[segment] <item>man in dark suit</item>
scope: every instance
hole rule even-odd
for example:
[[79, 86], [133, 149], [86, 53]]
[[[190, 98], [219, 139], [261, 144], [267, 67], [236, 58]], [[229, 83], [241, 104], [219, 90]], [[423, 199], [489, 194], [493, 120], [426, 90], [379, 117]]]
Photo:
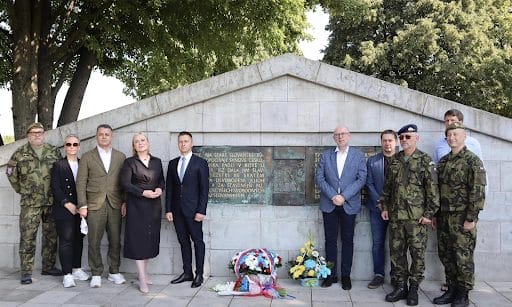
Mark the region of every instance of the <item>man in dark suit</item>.
[[361, 197], [360, 190], [365, 184], [367, 172], [363, 151], [348, 146], [352, 135], [346, 126], [338, 126], [334, 131], [333, 138], [337, 145], [336, 149], [323, 152], [319, 162], [315, 179], [320, 191], [320, 209], [323, 214], [325, 240], [326, 260], [334, 264], [331, 275], [322, 281], [322, 287], [329, 287], [338, 280], [337, 273], [337, 244], [338, 232], [341, 231], [342, 251], [341, 276], [342, 288], [349, 291], [352, 287], [350, 278], [353, 254], [353, 241], [356, 215], [361, 211]]
[[383, 285], [384, 281], [385, 243], [386, 233], [388, 222], [383, 220], [381, 216], [380, 195], [383, 189], [385, 175], [387, 172], [387, 166], [389, 165], [394, 154], [398, 143], [398, 137], [396, 132], [392, 130], [384, 130], [381, 134], [381, 152], [369, 158], [367, 162], [367, 175], [366, 184], [368, 192], [368, 196], [366, 204], [369, 211], [372, 237], [372, 256], [373, 262], [374, 276], [367, 288], [374, 289]]
[[101, 276], [104, 269], [102, 261], [100, 245], [104, 232], [107, 232], [109, 244], [108, 251], [109, 274], [107, 279], [116, 284], [126, 283], [123, 275], [119, 273], [120, 261], [120, 241], [122, 217], [125, 212], [125, 204], [119, 177], [122, 165], [126, 157], [123, 153], [112, 148], [111, 144], [113, 135], [110, 125], [102, 124], [97, 127], [97, 147], [85, 153], [80, 161], [76, 183], [79, 212], [81, 217], [87, 217], [88, 227], [88, 258], [92, 276], [90, 284], [92, 288], [101, 288]]
[[[209, 187], [209, 169], [207, 161], [193, 154], [192, 153], [193, 143], [192, 134], [186, 131], [181, 131], [178, 136], [178, 145], [181, 155], [169, 162], [167, 175], [166, 200], [166, 217], [169, 222], [173, 221], [181, 248], [183, 267], [183, 273], [171, 282], [173, 284], [181, 283], [187, 281], [193, 281], [190, 287], [195, 288], [200, 286], [203, 282], [203, 272], [205, 253], [205, 244], [203, 240], [202, 222], [206, 215]], [[192, 271], [192, 258], [191, 239], [194, 243], [196, 270], [196, 275], [194, 279]]]

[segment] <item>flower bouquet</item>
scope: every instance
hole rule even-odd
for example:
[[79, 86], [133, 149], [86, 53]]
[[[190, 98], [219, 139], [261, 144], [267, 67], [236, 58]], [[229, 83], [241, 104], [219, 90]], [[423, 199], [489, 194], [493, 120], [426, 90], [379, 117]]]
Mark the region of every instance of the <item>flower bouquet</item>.
[[323, 279], [327, 278], [331, 273], [332, 264], [326, 262], [325, 258], [319, 255], [319, 252], [315, 249], [313, 241], [310, 237], [300, 249], [300, 254], [293, 260], [289, 261], [290, 268], [288, 272], [290, 277], [295, 280], [300, 279], [303, 286], [318, 286], [318, 279], [322, 278]]
[[270, 298], [282, 298], [286, 297], [286, 291], [277, 285], [276, 268], [282, 267], [282, 258], [277, 254], [265, 248], [249, 249], [236, 253], [229, 262], [229, 268], [233, 270], [237, 277], [237, 281], [233, 283], [229, 282], [225, 285], [217, 285], [211, 289], [215, 291], [220, 295], [251, 295], [249, 296], [263, 295]]

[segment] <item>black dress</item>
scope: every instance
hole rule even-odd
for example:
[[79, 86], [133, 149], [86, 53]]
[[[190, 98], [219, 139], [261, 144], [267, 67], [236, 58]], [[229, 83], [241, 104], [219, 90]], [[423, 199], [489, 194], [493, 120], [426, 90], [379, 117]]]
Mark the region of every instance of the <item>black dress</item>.
[[158, 158], [151, 156], [147, 168], [137, 156], [125, 159], [120, 175], [121, 184], [126, 194], [127, 203], [127, 207], [124, 242], [124, 257], [129, 259], [140, 260], [152, 258], [156, 257], [159, 253], [160, 233], [162, 215], [161, 202], [161, 198], [152, 199], [141, 196], [144, 190], [154, 190], [157, 188], [164, 190], [165, 185], [161, 160]]

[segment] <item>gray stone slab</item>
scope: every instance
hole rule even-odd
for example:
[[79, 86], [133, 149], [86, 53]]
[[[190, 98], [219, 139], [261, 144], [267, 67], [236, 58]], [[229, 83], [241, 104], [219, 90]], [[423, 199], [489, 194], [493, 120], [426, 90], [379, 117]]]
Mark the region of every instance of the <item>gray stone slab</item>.
[[507, 298], [503, 296], [491, 293], [487, 293], [482, 291], [471, 291], [469, 294], [469, 300], [477, 306], [490, 306], [503, 307], [507, 306], [508, 307], [512, 306], [512, 301]]
[[[87, 291], [85, 291], [75, 296], [66, 302], [66, 304], [82, 304], [85, 302], [92, 305], [100, 305], [105, 306], [115, 302], [114, 298], [117, 297], [117, 293], [109, 292], [103, 292], [97, 291], [94, 293]], [[97, 288], [93, 290], [98, 290]]]
[[495, 282], [489, 281], [491, 282], [486, 282], [488, 285], [492, 287], [495, 291], [500, 292], [512, 292], [512, 281], [506, 282]]
[[162, 294], [159, 294], [159, 295], [150, 301], [146, 306], [151, 307], [167, 307], [171, 306], [176, 307], [184, 307], [188, 306], [189, 302], [189, 298], [185, 297], [178, 297], [170, 296]]
[[325, 288], [317, 287], [311, 289], [312, 295], [312, 302], [315, 306], [319, 303], [329, 303], [350, 302], [351, 300], [350, 291], [344, 291], [338, 286], [336, 285], [329, 288]]
[[45, 292], [41, 290], [21, 289], [8, 289], [10, 290], [5, 289], [1, 289], [0, 292], [1, 301], [10, 302], [18, 302], [22, 303], [27, 301]]
[[303, 132], [318, 131], [320, 118], [319, 115], [319, 109], [320, 103], [315, 101], [309, 102], [297, 102], [293, 103], [279, 102], [261, 102], [261, 128], [262, 132]]
[[270, 80], [281, 76], [287, 74], [303, 79], [311, 81], [315, 80], [319, 70], [320, 62], [309, 60], [305, 58], [301, 58], [291, 54], [285, 54], [257, 64], [260, 75], [263, 80]]
[[77, 291], [73, 291], [73, 289], [64, 289], [62, 290], [55, 290], [47, 291], [27, 301], [27, 303], [35, 303], [39, 304], [42, 303], [51, 304], [49, 303], [57, 304], [61, 304], [66, 302], [81, 293]]

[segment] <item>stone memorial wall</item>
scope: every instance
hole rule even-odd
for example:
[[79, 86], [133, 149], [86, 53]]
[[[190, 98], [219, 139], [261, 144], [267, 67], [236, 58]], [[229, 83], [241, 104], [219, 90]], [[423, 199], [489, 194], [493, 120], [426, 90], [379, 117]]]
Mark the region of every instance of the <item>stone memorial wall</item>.
[[[290, 206], [313, 205], [318, 203], [320, 195], [314, 181], [317, 166], [321, 155], [324, 150], [333, 148], [333, 146], [310, 146], [306, 147], [294, 146], [257, 147], [253, 146], [195, 146], [194, 152], [208, 161], [210, 169], [210, 180], [209, 203], [246, 204], [253, 204], [283, 206]], [[358, 146], [368, 157], [380, 151], [378, 147], [369, 146]]]

